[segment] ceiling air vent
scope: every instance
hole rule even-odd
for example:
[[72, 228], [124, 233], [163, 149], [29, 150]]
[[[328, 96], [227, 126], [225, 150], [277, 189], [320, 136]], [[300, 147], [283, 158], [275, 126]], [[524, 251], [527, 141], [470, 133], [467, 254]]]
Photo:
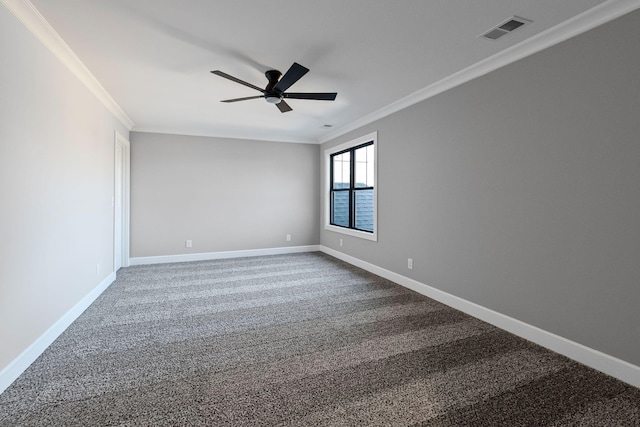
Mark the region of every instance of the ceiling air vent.
[[513, 31], [527, 24], [533, 22], [527, 19], [515, 16], [513, 16], [507, 20], [478, 37], [481, 37], [490, 40], [496, 40]]

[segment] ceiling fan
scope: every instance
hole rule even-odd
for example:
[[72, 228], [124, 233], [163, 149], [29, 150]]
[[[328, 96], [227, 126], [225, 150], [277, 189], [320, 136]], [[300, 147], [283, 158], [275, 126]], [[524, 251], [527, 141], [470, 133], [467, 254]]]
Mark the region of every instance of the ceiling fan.
[[262, 95], [224, 100], [220, 101], [226, 103], [242, 101], [261, 98], [265, 98], [268, 103], [275, 104], [282, 113], [293, 110], [283, 99], [298, 99], [315, 100], [334, 101], [338, 93], [303, 93], [285, 92], [310, 70], [305, 67], [295, 62], [283, 76], [279, 70], [269, 70], [264, 73], [269, 82], [264, 89], [218, 70], [210, 72], [214, 74], [254, 89], [262, 93]]

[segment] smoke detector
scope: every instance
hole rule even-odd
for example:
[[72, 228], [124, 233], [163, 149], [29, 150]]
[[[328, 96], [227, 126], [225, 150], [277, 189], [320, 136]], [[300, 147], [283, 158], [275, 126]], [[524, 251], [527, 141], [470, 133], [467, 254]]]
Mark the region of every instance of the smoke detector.
[[522, 27], [527, 24], [532, 23], [532, 21], [518, 16], [513, 16], [485, 33], [479, 36], [488, 40], [496, 40], [508, 34], [513, 31]]

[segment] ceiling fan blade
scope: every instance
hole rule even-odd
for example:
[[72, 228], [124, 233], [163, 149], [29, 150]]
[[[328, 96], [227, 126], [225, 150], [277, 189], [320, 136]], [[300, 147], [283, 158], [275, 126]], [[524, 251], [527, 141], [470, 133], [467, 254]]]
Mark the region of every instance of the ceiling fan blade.
[[282, 100], [275, 106], [277, 106], [281, 113], [286, 113], [284, 112], [292, 111], [292, 108], [283, 100]]
[[284, 93], [283, 98], [294, 99], [322, 100], [331, 101], [335, 100], [337, 93]]
[[215, 71], [211, 71], [211, 73], [230, 80], [254, 89], [264, 93], [264, 89], [258, 87], [254, 85], [239, 79], [223, 72], [218, 70], [213, 70]]
[[296, 82], [310, 70], [305, 67], [295, 62], [289, 69], [282, 77], [275, 86], [274, 90], [281, 92], [285, 91]]
[[263, 98], [266, 96], [264, 95], [259, 95], [261, 96], [256, 96], [246, 97], [233, 99], [223, 100], [219, 102], [222, 102], [228, 103], [235, 102], [248, 100], [255, 99]]

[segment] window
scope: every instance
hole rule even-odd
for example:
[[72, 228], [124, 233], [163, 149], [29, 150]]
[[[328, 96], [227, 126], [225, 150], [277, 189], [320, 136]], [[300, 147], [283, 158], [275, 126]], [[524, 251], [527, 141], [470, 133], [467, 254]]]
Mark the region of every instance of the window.
[[328, 182], [326, 194], [326, 203], [327, 207], [325, 229], [364, 238], [371, 240], [377, 240], [377, 200], [376, 181], [377, 133], [372, 133], [356, 140], [325, 150], [325, 161], [327, 165], [327, 174]]

